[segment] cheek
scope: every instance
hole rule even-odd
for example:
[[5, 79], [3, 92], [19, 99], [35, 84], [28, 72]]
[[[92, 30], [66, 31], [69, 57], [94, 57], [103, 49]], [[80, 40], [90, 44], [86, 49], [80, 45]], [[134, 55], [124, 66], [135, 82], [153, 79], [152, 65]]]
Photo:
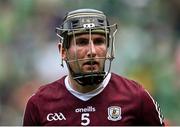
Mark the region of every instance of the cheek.
[[85, 57], [89, 49], [89, 48], [84, 47], [81, 47], [77, 48], [77, 57], [80, 59]]
[[103, 46], [98, 48], [97, 47], [96, 53], [97, 51], [97, 55], [102, 57], [106, 55], [107, 49], [107, 48]]
[[68, 51], [68, 55], [70, 59], [73, 59], [75, 56], [75, 50], [73, 49], [69, 49]]
[[70, 48], [68, 52], [69, 52], [69, 58], [71, 59], [75, 59], [76, 57], [77, 54], [77, 58], [83, 58], [87, 51], [87, 49], [85, 48], [76, 48], [78, 49], [74, 48]]

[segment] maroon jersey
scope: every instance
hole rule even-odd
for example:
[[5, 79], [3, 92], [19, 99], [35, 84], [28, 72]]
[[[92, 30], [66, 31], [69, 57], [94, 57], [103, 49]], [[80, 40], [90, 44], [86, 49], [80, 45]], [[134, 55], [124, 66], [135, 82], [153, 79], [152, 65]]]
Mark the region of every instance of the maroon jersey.
[[110, 125], [112, 126], [117, 125], [122, 125], [126, 126], [135, 125], [157, 125], [155, 126], [164, 125], [160, 111], [160, 109], [150, 95], [137, 83], [133, 81], [117, 75], [112, 73], [109, 81], [107, 86], [105, 87], [103, 91], [98, 94], [90, 99], [86, 101], [84, 101], [76, 97], [68, 91], [65, 85], [64, 81], [65, 77], [64, 77], [59, 80], [47, 85], [41, 87], [29, 100], [26, 107], [23, 124], [24, 126], [37, 125], [43, 125], [47, 126], [49, 125], [54, 126], [69, 125], [73, 125], [77, 126], [82, 125], [105, 125], [103, 126]]

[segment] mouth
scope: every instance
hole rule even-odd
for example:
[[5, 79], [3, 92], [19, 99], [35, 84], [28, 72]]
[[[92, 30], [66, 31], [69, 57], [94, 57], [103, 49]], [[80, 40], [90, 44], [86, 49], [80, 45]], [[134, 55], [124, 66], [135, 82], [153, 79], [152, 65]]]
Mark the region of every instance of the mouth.
[[100, 64], [96, 61], [88, 61], [86, 62], [82, 65], [87, 65], [91, 66], [95, 65], [99, 65]]
[[84, 63], [83, 66], [83, 70], [88, 72], [91, 71], [89, 72], [94, 71], [92, 72], [97, 71], [99, 70], [99, 63], [96, 61], [88, 61]]

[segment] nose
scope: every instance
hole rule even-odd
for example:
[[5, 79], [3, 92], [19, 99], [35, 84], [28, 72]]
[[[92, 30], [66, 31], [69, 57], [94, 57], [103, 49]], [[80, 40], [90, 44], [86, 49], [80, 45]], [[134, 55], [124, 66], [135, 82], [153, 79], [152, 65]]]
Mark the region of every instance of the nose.
[[92, 40], [90, 40], [89, 49], [87, 54], [89, 58], [94, 58], [96, 55], [96, 49], [94, 44]]

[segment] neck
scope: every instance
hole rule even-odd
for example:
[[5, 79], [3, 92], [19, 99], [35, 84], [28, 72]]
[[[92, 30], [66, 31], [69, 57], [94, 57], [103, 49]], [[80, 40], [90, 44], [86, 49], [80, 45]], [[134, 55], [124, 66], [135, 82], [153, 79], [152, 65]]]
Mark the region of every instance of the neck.
[[83, 86], [79, 84], [69, 75], [69, 80], [68, 78], [69, 83], [72, 88], [73, 89], [78, 92], [82, 93], [86, 93], [94, 90], [100, 85], [91, 85]]

